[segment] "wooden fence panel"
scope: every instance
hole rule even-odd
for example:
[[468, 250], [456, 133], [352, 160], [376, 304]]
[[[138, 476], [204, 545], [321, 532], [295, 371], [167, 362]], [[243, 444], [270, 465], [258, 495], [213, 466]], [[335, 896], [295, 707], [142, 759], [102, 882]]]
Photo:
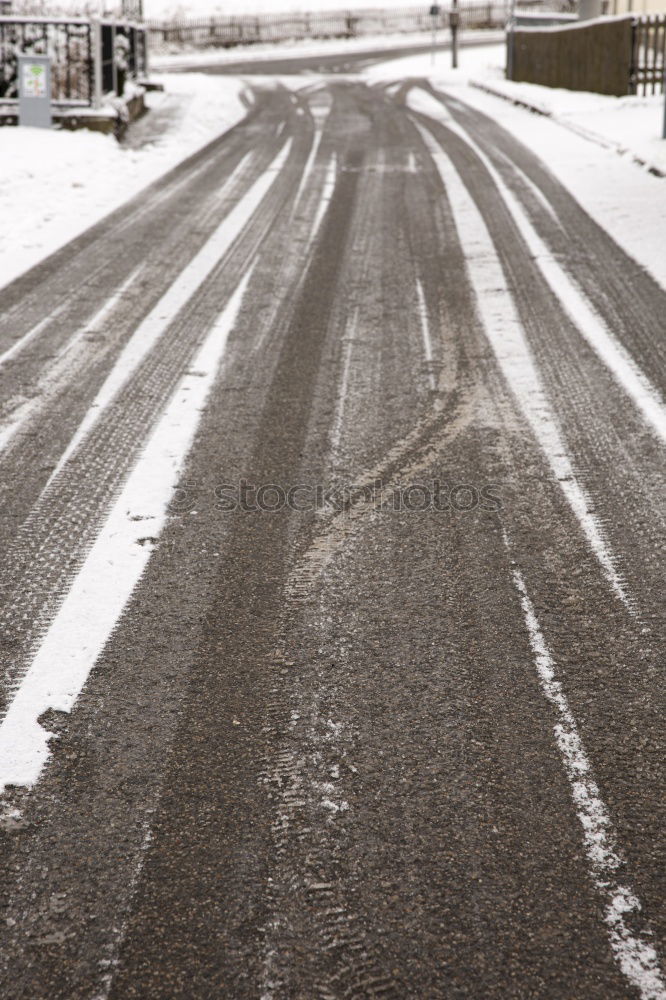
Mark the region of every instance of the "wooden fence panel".
[[634, 17], [629, 16], [571, 26], [540, 29], [532, 28], [518, 29], [513, 32], [513, 80], [581, 91], [589, 91], [621, 97], [632, 92], [632, 78], [634, 63]]

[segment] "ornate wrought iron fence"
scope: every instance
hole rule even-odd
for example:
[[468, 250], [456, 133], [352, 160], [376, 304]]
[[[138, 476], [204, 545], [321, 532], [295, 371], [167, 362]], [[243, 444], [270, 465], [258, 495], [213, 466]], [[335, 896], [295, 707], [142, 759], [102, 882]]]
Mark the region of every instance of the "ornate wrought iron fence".
[[52, 20], [2, 17], [0, 21], [0, 98], [5, 100], [17, 98], [17, 56], [22, 53], [46, 55], [51, 58], [53, 99], [60, 102], [90, 104], [93, 93], [93, 62], [91, 28], [89, 20]]
[[[17, 56], [22, 53], [48, 55], [51, 59], [52, 91], [54, 103], [88, 107], [103, 95], [118, 91], [117, 37], [122, 34], [127, 40], [127, 68], [124, 74], [130, 79], [147, 73], [147, 47], [145, 26], [129, 22], [102, 21], [99, 25], [89, 19], [70, 19], [0, 16], [0, 102], [14, 102], [17, 98]], [[96, 89], [96, 75], [101, 83]]]

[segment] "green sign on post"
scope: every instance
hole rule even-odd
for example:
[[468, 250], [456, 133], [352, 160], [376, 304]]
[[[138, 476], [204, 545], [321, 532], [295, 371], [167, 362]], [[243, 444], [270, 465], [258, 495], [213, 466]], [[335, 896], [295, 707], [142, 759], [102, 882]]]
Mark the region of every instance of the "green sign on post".
[[19, 55], [18, 60], [19, 100], [19, 125], [33, 127], [50, 128], [52, 124], [51, 107], [50, 58], [45, 56]]

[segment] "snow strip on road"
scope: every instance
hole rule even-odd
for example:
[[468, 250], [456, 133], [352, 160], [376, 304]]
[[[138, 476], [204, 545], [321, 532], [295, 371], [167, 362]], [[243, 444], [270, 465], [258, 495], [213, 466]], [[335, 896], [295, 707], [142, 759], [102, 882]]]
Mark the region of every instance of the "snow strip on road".
[[662, 441], [666, 443], [666, 409], [660, 395], [625, 348], [615, 337], [581, 291], [560, 265], [535, 230], [517, 199], [507, 186], [485, 153], [432, 96], [418, 91], [409, 98], [410, 107], [442, 122], [468, 145], [485, 165], [544, 278], [554, 293], [562, 307], [584, 338], [597, 354], [633, 402], [651, 429]]
[[[585, 849], [593, 882], [604, 901], [604, 917], [613, 953], [625, 977], [639, 992], [642, 1000], [666, 1000], [666, 985], [646, 921], [640, 917], [642, 905], [632, 889], [618, 880], [618, 871], [626, 865], [617, 848], [617, 837], [608, 811], [593, 777], [592, 769], [562, 685], [556, 674], [555, 664], [546, 643], [520, 571], [513, 567], [513, 580], [519, 595], [542, 692], [556, 711], [557, 719], [554, 735], [571, 787], [575, 809], [583, 830]], [[503, 538], [510, 554], [510, 543], [505, 533]]]
[[315, 132], [311, 149], [307, 159], [294, 201], [292, 209], [292, 218], [295, 213], [306, 185], [308, 179], [312, 171], [323, 135], [325, 123], [330, 113], [331, 108], [331, 104], [323, 106], [315, 103], [311, 107], [311, 111], [315, 124]]
[[7, 362], [13, 359], [26, 346], [47, 328], [64, 310], [67, 303], [63, 302], [62, 304], [53, 310], [50, 314], [40, 321], [3, 353], [0, 356], [0, 367], [4, 366]]
[[337, 173], [337, 155], [333, 153], [328, 165], [320, 200], [308, 239], [305, 253], [307, 254], [311, 247], [315, 239], [331, 200], [335, 188]]
[[430, 385], [433, 390], [436, 388], [435, 379], [432, 369], [432, 363], [433, 357], [426, 302], [421, 281], [416, 278], [416, 284], [419, 318], [421, 327], [425, 359], [428, 367]]
[[128, 601], [147, 564], [156, 539], [165, 525], [169, 500], [191, 446], [206, 402], [222, 362], [229, 333], [233, 328], [254, 267], [253, 262], [216, 321], [149, 438], [138, 461], [102, 527], [59, 612], [51, 624], [0, 725], [0, 791], [11, 785], [33, 787], [49, 757], [49, 740], [53, 737], [38, 721], [47, 710], [70, 712]]
[[[20, 428], [37, 412], [44, 409], [60, 379], [63, 375], [71, 377], [74, 360], [71, 355], [71, 350], [88, 334], [97, 332], [127, 291], [134, 283], [145, 267], [145, 262], [140, 264], [89, 321], [75, 332], [62, 348], [53, 362], [46, 370], [37, 387], [37, 394], [14, 409], [5, 423], [0, 426], [0, 452], [6, 449]], [[38, 325], [42, 329], [66, 308], [64, 304]], [[20, 350], [35, 333], [36, 327], [16, 343], [13, 347]], [[0, 358], [1, 367], [9, 351]]]
[[346, 331], [346, 345], [341, 383], [330, 440], [333, 458], [337, 457], [343, 426], [344, 411], [347, 393], [351, 360], [358, 322], [358, 308], [356, 308]]
[[532, 430], [588, 542], [613, 590], [626, 606], [630, 604], [614, 564], [614, 560], [587, 493], [577, 479], [554, 412], [544, 389], [541, 378], [522, 328], [519, 316], [502, 266], [483, 218], [452, 163], [431, 134], [417, 122], [418, 127], [431, 154], [447, 191], [452, 212], [465, 257], [471, 282], [476, 294], [478, 311], [485, 332], [509, 386]]
[[[236, 204], [213, 234], [177, 277], [167, 291], [137, 328], [123, 350], [53, 472], [47, 486], [55, 479], [71, 456], [90, 432], [102, 413], [110, 404], [177, 315], [212, 272], [240, 233], [271, 187], [288, 156], [292, 142], [290, 138], [262, 175], [257, 179], [249, 190]], [[248, 153], [240, 162], [224, 185], [223, 192], [230, 191], [253, 153]]]

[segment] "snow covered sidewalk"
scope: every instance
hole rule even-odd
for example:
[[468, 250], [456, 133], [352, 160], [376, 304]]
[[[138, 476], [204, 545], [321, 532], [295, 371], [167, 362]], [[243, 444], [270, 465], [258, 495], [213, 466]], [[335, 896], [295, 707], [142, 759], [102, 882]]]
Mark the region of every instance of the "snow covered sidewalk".
[[509, 81], [500, 76], [494, 79], [478, 80], [478, 86], [511, 102], [539, 114], [549, 117], [585, 138], [629, 157], [659, 176], [666, 176], [666, 143], [660, 135], [664, 106], [664, 95], [615, 97], [592, 93], [571, 91]]

